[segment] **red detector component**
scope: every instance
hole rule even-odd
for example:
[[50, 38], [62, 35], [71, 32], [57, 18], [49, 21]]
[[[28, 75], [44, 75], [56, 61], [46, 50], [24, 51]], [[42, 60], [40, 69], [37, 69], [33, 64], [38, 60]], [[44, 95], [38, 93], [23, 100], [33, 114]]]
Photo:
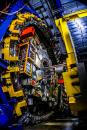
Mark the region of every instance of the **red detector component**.
[[34, 36], [35, 34], [35, 30], [33, 26], [32, 26], [25, 28], [21, 33], [20, 38], [21, 36], [21, 40], [25, 39], [25, 38]]

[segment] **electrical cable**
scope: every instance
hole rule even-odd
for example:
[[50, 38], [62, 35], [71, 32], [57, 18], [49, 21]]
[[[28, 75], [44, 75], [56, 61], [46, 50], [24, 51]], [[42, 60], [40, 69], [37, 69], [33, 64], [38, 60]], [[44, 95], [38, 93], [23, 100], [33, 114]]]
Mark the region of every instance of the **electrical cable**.
[[[9, 4], [9, 5], [5, 7], [2, 11], [4, 12], [5, 10], [5, 14], [8, 8], [9, 8], [11, 4]], [[1, 13], [0, 16], [2, 15]]]
[[[7, 10], [11, 5], [11, 3], [15, 1], [13, 0], [13, 1], [7, 5], [3, 10], [2, 8], [2, 11], [7, 11]], [[5, 12], [5, 13], [6, 13], [7, 12]], [[1, 14], [0, 13], [0, 15], [1, 15]]]
[[2, 11], [6, 11], [10, 6], [12, 4], [9, 4], [9, 5], [5, 7]]
[[22, 10], [25, 6], [26, 5], [23, 6], [18, 10], [14, 12], [10, 13], [5, 13], [7, 12], [0, 11], [0, 13], [8, 15], [13, 15], [17, 13]]

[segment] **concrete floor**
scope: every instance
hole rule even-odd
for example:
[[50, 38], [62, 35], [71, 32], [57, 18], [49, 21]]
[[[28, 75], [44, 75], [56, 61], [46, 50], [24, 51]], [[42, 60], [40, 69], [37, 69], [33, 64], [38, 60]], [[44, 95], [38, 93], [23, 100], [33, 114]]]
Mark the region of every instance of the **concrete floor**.
[[45, 123], [40, 124], [36, 126], [29, 128], [24, 129], [26, 130], [86, 130], [87, 128], [87, 123], [84, 121], [79, 121], [78, 118], [72, 118], [68, 119], [58, 119], [51, 121], [49, 121]]

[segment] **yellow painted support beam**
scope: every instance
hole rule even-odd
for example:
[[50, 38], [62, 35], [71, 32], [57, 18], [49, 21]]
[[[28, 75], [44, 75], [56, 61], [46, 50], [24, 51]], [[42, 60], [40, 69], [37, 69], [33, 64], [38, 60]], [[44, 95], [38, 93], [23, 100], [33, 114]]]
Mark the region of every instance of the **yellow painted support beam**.
[[4, 93], [7, 92], [8, 92], [8, 87], [7, 86], [3, 86], [2, 89]]
[[5, 38], [4, 43], [4, 49], [2, 49], [2, 53], [4, 54], [4, 59], [10, 61], [17, 61], [18, 59], [18, 57], [16, 56], [10, 56], [10, 48], [11, 40], [16, 41], [18, 41], [18, 37], [14, 37], [13, 36]]
[[[73, 83], [79, 83], [79, 78], [71, 78], [71, 76], [73, 76], [71, 71], [67, 72], [63, 72], [64, 85], [67, 93], [67, 96], [71, 97], [75, 95], [75, 94], [79, 94], [80, 92], [80, 87], [77, 85], [73, 85]], [[76, 70], [73, 70], [73, 74], [75, 71]]]
[[12, 72], [18, 72], [19, 71], [19, 67], [12, 67], [8, 66], [7, 68], [8, 70], [6, 71], [11, 73]]
[[14, 91], [13, 85], [8, 86], [10, 87], [4, 86], [2, 88], [3, 92], [8, 92], [11, 98], [12, 97], [19, 97], [24, 96], [23, 90]]
[[18, 41], [19, 39], [19, 37], [17, 36], [9, 35], [10, 37], [10, 42], [11, 40], [14, 41]]
[[76, 99], [72, 96], [73, 97], [69, 97], [69, 103], [74, 104], [76, 103]]
[[25, 22], [24, 21], [17, 19], [15, 20], [13, 20], [9, 28], [9, 31], [13, 33], [18, 34], [20, 33], [20, 30], [18, 29], [16, 29], [16, 25], [21, 25]]
[[24, 21], [30, 17], [30, 13], [26, 13], [24, 14], [18, 14], [17, 16], [20, 20]]
[[83, 10], [81, 10], [74, 13], [73, 13], [63, 16], [63, 18], [58, 19], [55, 21], [56, 25], [61, 33], [66, 49], [68, 57], [66, 58], [67, 68], [68, 69], [67, 72], [65, 72], [63, 73], [64, 83], [66, 90], [67, 94], [69, 97], [69, 103], [76, 103], [76, 100], [74, 96], [75, 94], [79, 94], [80, 92], [80, 86], [78, 85], [73, 86], [72, 83], [72, 82], [76, 83], [75, 82], [79, 83], [79, 79], [78, 77], [76, 78], [70, 78], [71, 75], [78, 75], [78, 69], [76, 67], [72, 68], [71, 67], [72, 64], [77, 64], [74, 50], [72, 43], [72, 41], [69, 30], [67, 23], [69, 21], [74, 20], [78, 18], [80, 18], [87, 17], [87, 9]]
[[[20, 20], [25, 21], [27, 19], [33, 17], [31, 18], [36, 18], [36, 20], [40, 21], [42, 20], [33, 14], [27, 13], [24, 14], [18, 14], [17, 16]], [[44, 25], [45, 25], [45, 24], [44, 23]]]
[[3, 76], [1, 77], [6, 79], [6, 84], [12, 84], [11, 80], [10, 73], [6, 72], [6, 74], [2, 75]]
[[15, 107], [15, 111], [17, 115], [17, 116], [21, 116], [22, 114], [21, 108], [27, 106], [27, 104], [25, 100], [22, 101], [17, 103], [17, 105]]
[[8, 89], [8, 91], [10, 95], [10, 97], [19, 97], [24, 96], [23, 90], [15, 91], [14, 90], [13, 85], [11, 85]]
[[6, 79], [6, 84], [12, 84], [10, 77], [9, 79]]
[[10, 73], [5, 73], [7, 74], [2, 75], [2, 78], [10, 78]]
[[63, 40], [65, 44], [68, 56], [66, 63], [67, 61], [67, 66], [69, 69], [70, 67], [69, 68], [70, 65], [71, 64], [76, 63], [76, 60], [73, 47], [72, 46], [72, 41], [71, 41], [69, 29], [67, 25], [67, 21], [75, 20], [77, 18], [82, 18], [87, 16], [87, 9], [83, 9], [85, 10], [76, 11], [78, 12], [73, 13], [63, 16], [64, 17], [56, 20], [55, 21], [56, 25], [59, 29], [61, 33]]
[[83, 9], [85, 10], [81, 10], [70, 14], [66, 15], [63, 17], [66, 21], [70, 21], [75, 19], [78, 18], [82, 18], [87, 16], [87, 9]]
[[72, 42], [70, 37], [70, 33], [68, 28], [67, 23], [64, 18], [61, 18], [55, 21], [56, 25], [59, 29], [60, 31], [65, 45], [68, 56], [66, 59], [67, 67], [69, 71], [71, 68], [71, 67], [72, 64], [76, 64], [76, 60], [73, 47], [72, 44]]

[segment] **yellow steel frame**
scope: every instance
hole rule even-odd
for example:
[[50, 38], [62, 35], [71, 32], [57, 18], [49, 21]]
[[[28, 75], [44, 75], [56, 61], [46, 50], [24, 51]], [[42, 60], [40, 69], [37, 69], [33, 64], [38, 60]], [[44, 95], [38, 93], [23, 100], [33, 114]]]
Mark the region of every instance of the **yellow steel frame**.
[[[71, 83], [72, 83], [72, 80], [70, 78], [71, 75], [76, 75], [78, 73], [78, 69], [76, 67], [72, 69], [71, 66], [73, 64], [77, 64], [74, 50], [72, 43], [72, 41], [69, 30], [67, 23], [69, 21], [77, 19], [75, 18], [79, 18], [86, 17], [87, 15], [87, 9], [83, 10], [81, 10], [74, 13], [73, 13], [63, 16], [64, 17], [56, 20], [55, 21], [56, 25], [61, 33], [66, 49], [68, 57], [66, 58], [67, 68], [68, 69], [66, 73], [65, 71], [63, 74], [64, 82], [67, 93], [67, 94], [69, 97], [70, 104], [71, 103], [75, 103], [76, 99], [75, 101], [74, 94], [80, 93], [80, 88], [79, 86], [75, 86], [73, 87]], [[78, 78], [74, 79], [78, 82], [79, 80]]]
[[[19, 50], [20, 52], [21, 47], [25, 45], [27, 45], [26, 56], [24, 66], [24, 71], [21, 73], [24, 73], [31, 77], [32, 75], [32, 63], [30, 59], [30, 57], [28, 57], [28, 52], [30, 44], [29, 46], [29, 44], [31, 43], [27, 42], [23, 44], [21, 44], [19, 45], [20, 49]], [[26, 68], [27, 61], [29, 61], [31, 65], [30, 66], [30, 71], [31, 72], [27, 73]]]
[[26, 45], [28, 45], [26, 53], [26, 56], [24, 68], [24, 73], [26, 73], [26, 67], [28, 55], [29, 43]]
[[12, 36], [5, 38], [4, 43], [4, 49], [2, 49], [2, 53], [4, 54], [4, 59], [10, 61], [17, 61], [18, 59], [18, 57], [16, 56], [10, 56], [10, 48], [11, 40], [16, 41], [18, 41], [18, 37]]
[[15, 20], [13, 20], [9, 28], [9, 31], [13, 32], [11, 33], [19, 34], [20, 32], [20, 30], [16, 29], [17, 24], [20, 25], [21, 25], [25, 22], [24, 21], [17, 19]]
[[71, 71], [65, 72], [63, 72], [64, 83], [66, 88], [67, 95], [70, 97], [71, 97], [75, 94], [81, 93], [80, 92], [80, 87], [77, 85], [73, 86], [72, 83], [77, 82], [78, 83], [79, 82], [79, 78], [72, 78], [72, 79], [69, 77], [77, 75], [78, 71], [77, 67], [73, 67], [75, 68], [71, 69]]
[[15, 92], [14, 89], [13, 85], [12, 85], [8, 87], [7, 86], [3, 86], [2, 88], [3, 92], [8, 92], [11, 98], [12, 97], [19, 97], [24, 96], [23, 90], [19, 90]]
[[[10, 84], [6, 86], [1, 87], [3, 88], [2, 89], [4, 93], [7, 92], [8, 92], [10, 97], [14, 97], [18, 98], [19, 97], [23, 97], [24, 95], [23, 90], [21, 90], [15, 91], [13, 85], [11, 81], [11, 75], [9, 74], [12, 72], [7, 73], [3, 75], [2, 74], [2, 78], [5, 78], [6, 80], [6, 84]], [[15, 107], [15, 111], [17, 115], [18, 116], [22, 115], [21, 108], [22, 107], [26, 106], [27, 104], [25, 100], [23, 100], [19, 102], [18, 101]]]
[[[27, 13], [23, 14], [19, 14], [17, 15], [19, 19], [24, 21], [30, 17], [32, 15], [30, 13]], [[33, 14], [32, 16], [34, 16]]]
[[12, 67], [8, 66], [7, 68], [7, 72], [18, 72], [19, 71], [19, 67], [15, 66], [17, 67]]
[[76, 63], [76, 58], [74, 52], [73, 46], [72, 45], [72, 41], [71, 41], [69, 29], [67, 25], [67, 21], [70, 21], [75, 19], [78, 18], [86, 17], [87, 15], [87, 9], [83, 10], [81, 10], [71, 14], [66, 15], [62, 18], [58, 19], [55, 21], [56, 25], [59, 29], [60, 31], [65, 44], [67, 53], [68, 54], [67, 63], [67, 67], [70, 68], [70, 65]]
[[17, 116], [21, 116], [22, 114], [21, 108], [27, 106], [27, 104], [25, 100], [21, 100], [23, 101], [18, 102], [16, 106], [15, 107], [15, 111], [17, 115]]
[[4, 73], [6, 74], [2, 75], [2, 78], [9, 78], [10, 77], [10, 73]]
[[[26, 19], [31, 18], [33, 18], [38, 21], [42, 20], [38, 18], [34, 15], [29, 13], [24, 13], [26, 14], [17, 14], [17, 19], [12, 21], [11, 26], [10, 24], [9, 31], [13, 34], [8, 36], [10, 37], [5, 38], [4, 43], [4, 49], [3, 47], [2, 52], [4, 55], [4, 59], [10, 61], [14, 61], [14, 62], [18, 61], [18, 57], [16, 56], [11, 56], [10, 53], [10, 47], [11, 41], [18, 41], [19, 38], [18, 37], [19, 33], [20, 35], [20, 30], [15, 27], [18, 25], [23, 25], [25, 23]], [[6, 73], [7, 74], [1, 75], [3, 76], [1, 77], [6, 79], [6, 86], [4, 86], [2, 87], [3, 91], [4, 92], [8, 92], [11, 98], [12, 97], [18, 97], [22, 96], [23, 97], [24, 95], [23, 90], [21, 90], [15, 91], [14, 88], [13, 83], [12, 85], [11, 74], [13, 72], [17, 72], [19, 71], [19, 67], [17, 66], [14, 67], [8, 66]], [[23, 99], [22, 101], [18, 101], [16, 105], [15, 106], [15, 113], [18, 115], [16, 116], [21, 116], [22, 114], [21, 107], [23, 107], [27, 105], [26, 101]], [[32, 64], [32, 60], [27, 56], [28, 54], [28, 50], [27, 50], [26, 61], [27, 64], [27, 60], [30, 61], [31, 65]], [[24, 69], [24, 73], [26, 73], [26, 65], [25, 63]], [[31, 68], [31, 69], [29, 77], [32, 73], [32, 65]], [[45, 26], [44, 23], [43, 25]]]
[[6, 79], [6, 84], [9, 84], [9, 88], [8, 86], [3, 86], [2, 88], [3, 92], [8, 92], [11, 98], [12, 97], [17, 97], [24, 96], [23, 90], [19, 90], [15, 92], [14, 89], [14, 88], [11, 81], [11, 77], [10, 73], [5, 73], [7, 74], [1, 75], [3, 76], [1, 77]]
[[68, 70], [71, 68], [71, 66], [70, 68], [71, 64], [75, 64], [76, 62], [76, 60], [73, 48], [71, 42], [69, 30], [67, 25], [67, 21], [65, 19], [61, 18], [57, 20], [56, 21], [56, 25], [59, 29], [62, 35], [62, 37], [64, 41], [66, 48], [66, 49], [68, 56], [66, 60], [67, 64]]
[[82, 18], [87, 16], [87, 9], [82, 10], [78, 11], [77, 12], [66, 15], [63, 17], [66, 21], [70, 21], [75, 19], [78, 18]]

